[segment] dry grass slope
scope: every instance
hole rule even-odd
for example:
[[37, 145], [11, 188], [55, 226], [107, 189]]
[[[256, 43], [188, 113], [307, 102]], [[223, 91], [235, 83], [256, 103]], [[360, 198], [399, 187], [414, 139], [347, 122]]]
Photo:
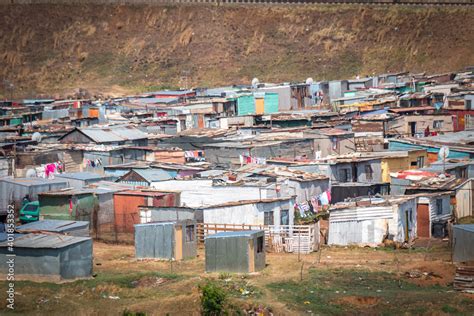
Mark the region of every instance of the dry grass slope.
[[151, 87], [170, 86], [183, 86], [183, 72], [189, 72], [191, 84], [201, 86], [234, 83], [248, 83], [254, 75], [265, 81], [303, 80], [309, 76], [319, 79], [330, 79], [401, 70], [439, 72], [461, 69], [474, 63], [474, 24], [467, 22], [474, 20], [474, 8], [428, 8], [345, 6], [277, 7], [155, 6], [52, 5], [32, 5], [28, 6], [0, 6], [0, 72], [2, 77], [16, 83], [16, 96], [35, 96], [41, 93], [65, 95], [80, 87], [113, 94], [144, 90]]

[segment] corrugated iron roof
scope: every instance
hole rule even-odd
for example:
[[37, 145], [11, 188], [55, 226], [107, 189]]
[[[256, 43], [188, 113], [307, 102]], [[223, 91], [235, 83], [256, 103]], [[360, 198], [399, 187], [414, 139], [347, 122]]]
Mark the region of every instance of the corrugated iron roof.
[[100, 179], [111, 178], [108, 176], [106, 176], [95, 173], [89, 172], [75, 172], [73, 173], [64, 173], [56, 175], [57, 178], [75, 179], [80, 180], [91, 180]]
[[17, 184], [17, 185], [28, 186], [39, 186], [53, 184], [67, 184], [67, 181], [63, 179], [52, 179], [36, 178], [38, 177], [32, 178], [10, 178], [6, 177], [8, 178], [1, 178], [0, 181]]
[[118, 195], [127, 195], [146, 196], [154, 197], [159, 196], [163, 196], [172, 193], [177, 193], [175, 192], [170, 192], [154, 190], [126, 190], [116, 193]]
[[463, 224], [459, 225], [454, 225], [453, 228], [455, 229], [459, 229], [467, 231], [474, 233], [474, 224]]
[[[14, 248], [36, 248], [34, 249], [49, 248], [58, 249], [86, 241], [91, 240], [91, 238], [87, 237], [79, 237], [63, 235], [37, 234], [27, 234], [15, 238], [14, 243]], [[8, 243], [4, 241], [0, 243], [0, 247], [8, 247]]]
[[151, 169], [132, 169], [132, 171], [136, 173], [149, 182], [161, 181], [173, 179], [173, 177], [171, 177], [169, 173], [161, 169], [149, 168]]
[[39, 231], [60, 232], [64, 232], [76, 229], [86, 228], [90, 225], [88, 221], [80, 221], [58, 220], [41, 220], [43, 221], [38, 221], [25, 224], [17, 227], [16, 230], [21, 233], [25, 233], [31, 231]]
[[263, 230], [249, 230], [247, 231], [242, 231], [224, 232], [218, 233], [207, 236], [206, 235], [206, 239], [224, 238], [231, 237], [251, 237], [256, 234], [264, 232]]
[[98, 143], [120, 142], [122, 141], [133, 140], [146, 139], [147, 135], [138, 129], [130, 125], [118, 125], [116, 126], [112, 126], [97, 128], [98, 127], [86, 128], [79, 128], [78, 130], [83, 133], [94, 141]]

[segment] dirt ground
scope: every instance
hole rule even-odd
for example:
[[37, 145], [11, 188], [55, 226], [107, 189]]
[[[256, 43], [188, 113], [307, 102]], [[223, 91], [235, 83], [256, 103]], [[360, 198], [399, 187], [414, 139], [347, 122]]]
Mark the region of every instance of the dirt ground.
[[[455, 270], [447, 243], [440, 241], [426, 246], [408, 250], [381, 249], [348, 247], [342, 248], [323, 248], [322, 251], [300, 256], [293, 254], [267, 253], [267, 267], [261, 272], [249, 275], [204, 273], [204, 251], [200, 248], [197, 258], [180, 262], [138, 261], [134, 259], [134, 246], [94, 243], [94, 279], [58, 284], [17, 281], [15, 286], [17, 293], [14, 313], [34, 315], [63, 315], [72, 311], [76, 315], [120, 315], [126, 311], [141, 312], [151, 315], [200, 315], [200, 299], [198, 286], [208, 279], [214, 279], [224, 284], [232, 291], [230, 299], [241, 311], [261, 307], [272, 311], [273, 315], [326, 314], [383, 314], [384, 310], [409, 311], [405, 314], [467, 314], [474, 315], [474, 301], [472, 296], [453, 292], [452, 283]], [[413, 296], [413, 301], [403, 302], [411, 306], [397, 306], [397, 297], [405, 301], [407, 296]], [[5, 303], [5, 292], [1, 290], [0, 300]], [[328, 309], [317, 310], [325, 304], [328, 299]], [[0, 314], [7, 312], [5, 306], [1, 306]], [[6, 287], [6, 282], [0, 282], [0, 287]], [[391, 297], [388, 303], [385, 293]], [[371, 286], [364, 288], [368, 281]]]

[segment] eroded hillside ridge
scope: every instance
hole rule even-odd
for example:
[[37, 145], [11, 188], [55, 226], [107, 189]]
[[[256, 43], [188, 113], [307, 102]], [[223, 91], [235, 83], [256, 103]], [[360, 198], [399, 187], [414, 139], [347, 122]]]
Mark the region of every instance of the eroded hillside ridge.
[[0, 69], [2, 77], [15, 85], [15, 96], [34, 96], [38, 94], [65, 94], [79, 88], [112, 93], [139, 91], [160, 87], [204, 86], [235, 83], [249, 83], [252, 77], [274, 82], [302, 80], [310, 76], [317, 80], [353, 77], [359, 75], [406, 70], [414, 72], [441, 72], [457, 70], [474, 64], [474, 24], [467, 22], [474, 20], [474, 8], [428, 7], [421, 8], [399, 7], [347, 6], [276, 7], [252, 6], [220, 7], [216, 6], [128, 5], [45, 5], [0, 5]]

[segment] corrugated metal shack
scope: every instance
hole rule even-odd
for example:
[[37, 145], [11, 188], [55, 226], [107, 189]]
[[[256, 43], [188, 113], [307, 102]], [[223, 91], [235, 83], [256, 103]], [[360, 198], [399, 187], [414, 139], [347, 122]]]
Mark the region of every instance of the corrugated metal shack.
[[176, 172], [171, 176], [169, 172], [159, 169], [150, 168], [148, 169], [133, 169], [121, 177], [117, 182], [131, 184], [139, 186], [151, 186], [155, 182], [165, 181], [173, 178], [177, 174]]
[[259, 271], [265, 268], [265, 235], [264, 231], [239, 231], [235, 232], [223, 232], [205, 237], [205, 251], [206, 271], [209, 272], [223, 271], [227, 272], [248, 273]]
[[99, 203], [99, 211], [95, 222], [94, 220], [95, 227], [93, 227], [94, 235], [95, 238], [107, 241], [118, 241], [115, 226], [115, 216], [114, 193], [129, 190], [133, 186], [113, 182], [101, 181], [90, 186], [94, 188], [95, 195], [97, 196]]
[[113, 125], [115, 126], [99, 127], [76, 128], [59, 138], [59, 143], [80, 144], [87, 144], [91, 143], [100, 144], [118, 145], [129, 144], [137, 146], [147, 146], [148, 142], [147, 135], [131, 125]]
[[144, 206], [140, 206], [139, 208], [141, 223], [153, 222], [168, 221], [191, 220], [195, 220], [199, 223], [203, 223], [203, 210], [186, 207], [166, 207]]
[[125, 191], [114, 193], [115, 223], [115, 228], [118, 233], [127, 233], [129, 234], [134, 232], [134, 225], [140, 223], [140, 219], [139, 206], [180, 206], [180, 192], [171, 192], [136, 190], [128, 190]]
[[40, 213], [40, 217], [47, 219], [77, 220], [91, 222], [91, 227], [94, 227], [94, 218], [99, 210], [99, 202], [94, 190], [90, 189], [70, 189], [70, 190], [47, 192], [39, 194]]
[[50, 232], [79, 237], [90, 237], [89, 228], [89, 222], [85, 221], [79, 221], [57, 220], [42, 220], [40, 221], [32, 222], [17, 227], [16, 231], [23, 234], [27, 233], [46, 232]]
[[171, 260], [179, 260], [197, 257], [196, 225], [194, 221], [190, 220], [185, 221], [171, 222], [156, 222], [144, 224], [139, 224], [135, 225], [135, 245], [136, 257], [141, 259], [146, 258], [153, 258]]
[[33, 201], [38, 199], [38, 193], [52, 191], [66, 188], [68, 185], [67, 181], [60, 179], [27, 178], [2, 178], [0, 181], [0, 214], [6, 214], [7, 206], [14, 201], [16, 210], [20, 208], [22, 203], [22, 199], [28, 194], [29, 199]]
[[[31, 234], [17, 235], [14, 242], [13, 252], [9, 251], [7, 242], [0, 242], [0, 260], [7, 263], [8, 255], [15, 254], [15, 279], [41, 278], [57, 280], [69, 279], [86, 278], [91, 277], [93, 268], [92, 249], [92, 239], [87, 237], [78, 237], [59, 235]], [[0, 272], [4, 274], [8, 273], [8, 265], [3, 263], [0, 267]]]
[[465, 224], [461, 225], [453, 225], [453, 262], [474, 262], [474, 224]]
[[367, 199], [359, 201], [359, 206], [355, 203], [341, 203], [335, 205], [330, 211], [328, 244], [345, 246], [349, 245], [370, 246], [376, 246], [382, 243], [386, 238], [398, 243], [411, 242], [416, 236], [416, 197], [407, 197], [390, 200], [376, 199]]

